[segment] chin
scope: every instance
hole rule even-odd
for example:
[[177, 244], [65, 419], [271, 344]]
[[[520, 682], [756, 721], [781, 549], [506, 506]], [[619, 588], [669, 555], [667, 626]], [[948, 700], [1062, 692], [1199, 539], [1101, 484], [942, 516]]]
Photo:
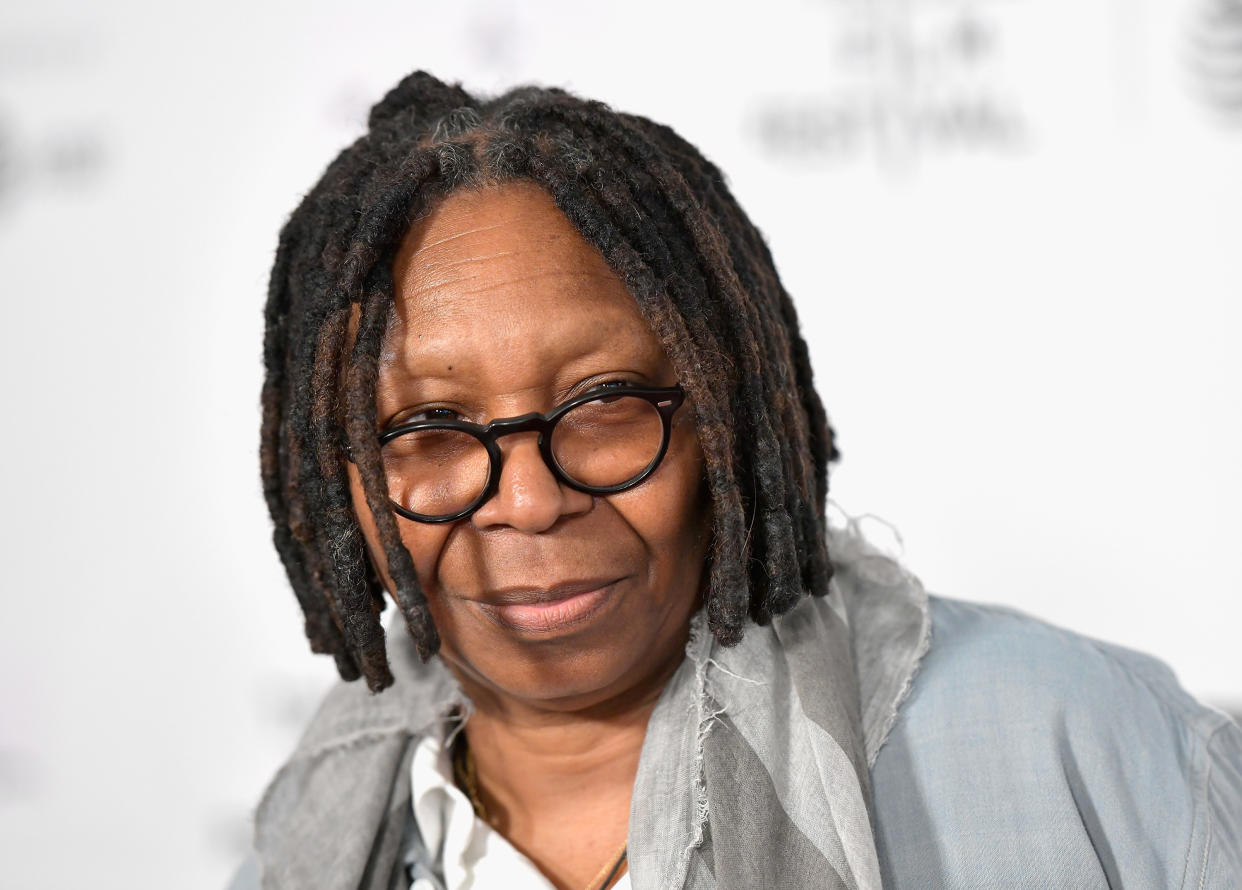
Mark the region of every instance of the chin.
[[463, 653], [445, 646], [444, 654], [471, 696], [493, 694], [508, 700], [520, 700], [544, 709], [563, 711], [581, 710], [609, 700], [628, 701], [647, 695], [654, 683], [661, 682], [684, 648], [685, 628], [670, 636], [660, 627], [640, 628], [648, 633], [635, 633], [636, 625], [617, 616], [618, 627], [609, 622], [580, 635], [559, 636], [534, 642], [524, 639], [481, 640]]

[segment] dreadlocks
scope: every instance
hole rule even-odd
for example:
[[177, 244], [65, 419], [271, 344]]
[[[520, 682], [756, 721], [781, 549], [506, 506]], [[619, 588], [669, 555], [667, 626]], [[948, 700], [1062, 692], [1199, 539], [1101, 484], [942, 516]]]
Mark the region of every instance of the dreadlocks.
[[404, 79], [370, 111], [367, 133], [341, 153], [290, 217], [280, 236], [267, 300], [261, 457], [264, 492], [275, 525], [274, 540], [300, 604], [312, 650], [333, 655], [343, 679], [363, 677], [374, 692], [392, 684], [381, 623], [383, 591], [351, 505], [341, 427], [359, 473], [404, 619], [424, 660], [436, 653], [440, 641], [389, 502], [376, 434], [375, 393], [379, 355], [394, 297], [392, 261], [411, 223], [451, 191], [520, 179], [542, 186], [585, 239], [594, 245], [635, 297], [694, 404], [714, 523], [706, 607], [709, 628], [724, 646], [739, 642], [747, 617], [761, 623], [789, 609], [805, 591], [823, 595], [832, 574], [824, 537], [827, 464], [838, 457], [792, 306], [762, 238], [728, 191], [719, 170], [669, 128], [554, 89], [521, 88], [485, 101], [418, 71]]

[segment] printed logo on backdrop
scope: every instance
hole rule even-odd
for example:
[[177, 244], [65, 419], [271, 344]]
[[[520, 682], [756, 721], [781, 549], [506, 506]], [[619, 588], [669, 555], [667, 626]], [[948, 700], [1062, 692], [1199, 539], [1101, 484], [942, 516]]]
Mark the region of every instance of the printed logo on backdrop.
[[1193, 91], [1201, 101], [1221, 121], [1234, 126], [1242, 126], [1242, 0], [1199, 0], [1193, 5], [1186, 43], [1186, 59]]
[[107, 165], [106, 134], [89, 112], [62, 101], [50, 106], [63, 109], [52, 117], [32, 105], [32, 96], [59, 97], [98, 67], [102, 49], [84, 33], [51, 30], [44, 32], [10, 32], [0, 37], [0, 220], [17, 204], [37, 197], [79, 193], [92, 188]]
[[93, 185], [105, 164], [104, 139], [97, 129], [72, 123], [40, 128], [26, 127], [20, 117], [0, 108], [0, 212], [39, 193], [65, 193], [83, 190]]
[[1019, 0], [977, 0], [954, 4], [925, 0], [828, 0], [825, 66], [826, 87], [816, 92], [767, 96], [749, 116], [748, 128], [764, 153], [772, 157], [836, 162], [867, 158], [903, 165], [921, 156], [961, 150], [1007, 153], [1019, 148], [1027, 138], [1028, 124], [1019, 103], [1007, 87], [1004, 75], [1005, 15]]

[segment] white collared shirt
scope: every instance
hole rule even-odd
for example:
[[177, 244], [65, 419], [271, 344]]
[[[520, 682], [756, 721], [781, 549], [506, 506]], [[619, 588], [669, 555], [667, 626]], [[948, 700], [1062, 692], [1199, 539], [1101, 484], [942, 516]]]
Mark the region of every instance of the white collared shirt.
[[[530, 859], [516, 849], [502, 835], [476, 816], [468, 797], [454, 784], [451, 758], [443, 733], [424, 736], [418, 744], [411, 763], [412, 805], [415, 820], [427, 850], [443, 850], [443, 871], [447, 890], [490, 890], [495, 887], [510, 890], [556, 890]], [[409, 890], [434, 890], [432, 883], [423, 877], [413, 881]], [[614, 890], [631, 890], [628, 872], [615, 885]]]

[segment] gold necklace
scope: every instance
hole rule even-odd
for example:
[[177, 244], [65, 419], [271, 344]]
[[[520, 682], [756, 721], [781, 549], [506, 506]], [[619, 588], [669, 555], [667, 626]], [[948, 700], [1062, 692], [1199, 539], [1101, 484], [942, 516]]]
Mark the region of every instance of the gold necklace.
[[622, 844], [614, 860], [612, 857], [587, 885], [585, 890], [604, 890], [609, 887], [614, 878], [623, 873], [622, 866], [627, 857], [628, 842]]
[[[477, 817], [495, 829], [480, 796], [476, 765], [473, 755], [466, 742], [463, 732], [454, 741], [451, 751], [451, 759], [456, 783], [466, 794]], [[585, 890], [605, 890], [617, 876], [623, 873], [622, 867], [627, 860], [628, 842], [622, 844], [617, 854], [610, 856], [603, 866], [586, 886]]]

